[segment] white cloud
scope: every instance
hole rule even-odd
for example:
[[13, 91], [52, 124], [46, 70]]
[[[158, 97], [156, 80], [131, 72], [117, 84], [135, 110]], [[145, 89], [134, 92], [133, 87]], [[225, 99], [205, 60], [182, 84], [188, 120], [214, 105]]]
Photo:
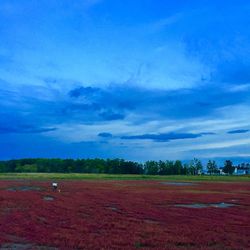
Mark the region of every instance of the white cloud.
[[227, 91], [234, 92], [242, 92], [250, 90], [250, 83], [246, 84], [240, 84], [231, 86], [227, 86], [225, 87], [229, 90]]
[[148, 25], [148, 31], [154, 33], [154, 32], [158, 32], [165, 28], [170, 26], [176, 23], [183, 18], [183, 14], [181, 13], [177, 13], [175, 14], [170, 16], [162, 19], [160, 19]]

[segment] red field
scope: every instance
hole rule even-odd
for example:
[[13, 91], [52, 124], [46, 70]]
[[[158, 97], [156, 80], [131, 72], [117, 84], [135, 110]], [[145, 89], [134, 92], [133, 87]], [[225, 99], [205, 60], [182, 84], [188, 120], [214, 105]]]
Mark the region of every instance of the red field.
[[[167, 185], [157, 181], [67, 181], [59, 182], [61, 192], [53, 192], [50, 188], [51, 182], [25, 181], [0, 181], [0, 249], [146, 249], [150, 248], [165, 249], [250, 249], [250, 183], [200, 183], [196, 185], [184, 186]], [[228, 203], [235, 206], [225, 208], [217, 207], [217, 203]], [[183, 207], [181, 205], [199, 203], [200, 208]], [[202, 207], [211, 202], [210, 206]]]

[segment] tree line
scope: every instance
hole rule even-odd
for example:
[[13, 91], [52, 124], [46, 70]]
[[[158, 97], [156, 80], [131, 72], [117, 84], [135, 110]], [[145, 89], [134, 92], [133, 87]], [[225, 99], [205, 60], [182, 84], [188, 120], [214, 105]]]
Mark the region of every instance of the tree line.
[[[34, 158], [28, 158], [24, 159], [0, 161], [0, 172], [4, 173], [5, 172], [33, 172], [48, 173], [52, 172], [65, 173], [95, 173], [118, 174], [135, 174], [158, 175], [195, 175], [202, 174], [204, 167], [201, 161], [195, 158], [188, 163], [183, 163], [179, 160], [173, 161], [147, 161], [144, 163], [140, 163], [132, 161], [128, 161], [123, 159], [59, 159]], [[209, 160], [206, 166], [207, 172], [209, 174], [219, 174], [220, 170], [215, 161]], [[232, 174], [235, 168], [231, 160], [226, 160], [222, 169], [225, 174]], [[249, 167], [249, 164], [242, 163], [239, 167]]]

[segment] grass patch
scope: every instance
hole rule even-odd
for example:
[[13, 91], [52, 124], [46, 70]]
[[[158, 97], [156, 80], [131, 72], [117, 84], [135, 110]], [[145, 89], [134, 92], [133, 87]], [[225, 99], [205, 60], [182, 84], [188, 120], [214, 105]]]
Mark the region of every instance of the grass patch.
[[70, 173], [0, 173], [0, 180], [7, 180], [23, 179], [46, 180], [53, 180], [57, 179], [64, 180], [157, 180], [162, 181], [160, 180], [169, 181], [205, 181], [209, 182], [210, 181], [215, 182], [213, 181], [224, 182], [250, 182], [250, 175], [242, 176], [185, 176], [173, 175], [165, 176], [143, 175], [130, 175], [116, 174], [118, 175], [112, 174], [92, 174]]

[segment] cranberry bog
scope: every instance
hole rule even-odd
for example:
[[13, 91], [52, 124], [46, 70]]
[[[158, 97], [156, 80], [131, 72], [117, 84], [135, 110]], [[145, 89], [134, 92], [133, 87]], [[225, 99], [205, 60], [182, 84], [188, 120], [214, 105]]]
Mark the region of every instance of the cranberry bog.
[[24, 180], [0, 180], [0, 249], [152, 249], [250, 249], [250, 182], [183, 182], [161, 180], [58, 180], [58, 191], [51, 190], [51, 180]]

